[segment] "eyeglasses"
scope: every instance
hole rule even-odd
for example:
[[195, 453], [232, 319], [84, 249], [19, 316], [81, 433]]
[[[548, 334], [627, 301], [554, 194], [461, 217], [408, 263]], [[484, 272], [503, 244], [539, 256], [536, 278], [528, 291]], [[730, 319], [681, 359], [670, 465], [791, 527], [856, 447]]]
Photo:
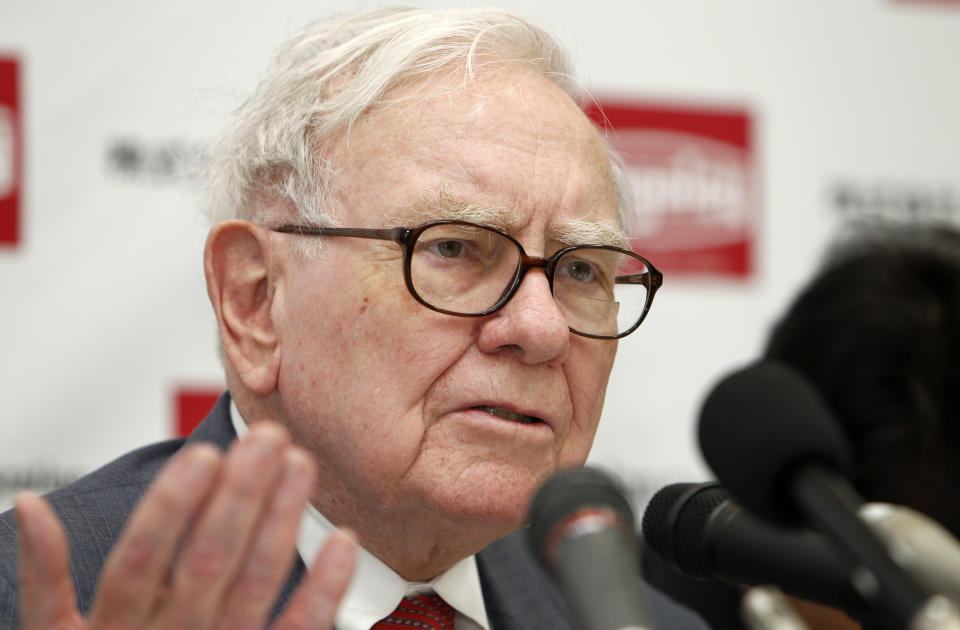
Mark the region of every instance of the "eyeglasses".
[[511, 236], [495, 228], [462, 221], [441, 220], [414, 227], [371, 229], [281, 225], [272, 231], [310, 236], [344, 236], [395, 241], [404, 248], [404, 278], [410, 294], [427, 308], [449, 315], [475, 317], [488, 315], [500, 309], [513, 297], [529, 268], [544, 269], [553, 296], [571, 331], [581, 336], [602, 339], [617, 339], [632, 333], [646, 317], [655, 293], [662, 283], [662, 274], [645, 258], [631, 251], [607, 245], [584, 244], [565, 248], [546, 258], [526, 255], [520, 243]]

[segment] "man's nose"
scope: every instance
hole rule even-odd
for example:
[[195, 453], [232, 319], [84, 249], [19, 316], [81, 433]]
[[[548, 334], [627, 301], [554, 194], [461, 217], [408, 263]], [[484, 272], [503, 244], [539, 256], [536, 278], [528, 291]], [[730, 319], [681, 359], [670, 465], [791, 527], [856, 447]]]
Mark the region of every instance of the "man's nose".
[[478, 344], [481, 351], [491, 353], [512, 349], [516, 351], [524, 363], [533, 364], [547, 363], [558, 364], [566, 357], [569, 347], [571, 333], [566, 319], [553, 297], [545, 272], [540, 269], [529, 269], [510, 301], [496, 312], [486, 317], [479, 327]]

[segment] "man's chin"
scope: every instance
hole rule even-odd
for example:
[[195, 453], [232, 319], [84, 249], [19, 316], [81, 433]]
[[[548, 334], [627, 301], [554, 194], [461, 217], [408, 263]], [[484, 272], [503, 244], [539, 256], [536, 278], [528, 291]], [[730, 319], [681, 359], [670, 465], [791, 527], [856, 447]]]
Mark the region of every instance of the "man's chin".
[[531, 484], [528, 476], [526, 483], [516, 482], [511, 483], [474, 485], [470, 487], [448, 488], [451, 492], [435, 496], [435, 503], [441, 512], [461, 521], [487, 524], [493, 529], [499, 530], [502, 536], [524, 525], [528, 518], [529, 505], [540, 484]]

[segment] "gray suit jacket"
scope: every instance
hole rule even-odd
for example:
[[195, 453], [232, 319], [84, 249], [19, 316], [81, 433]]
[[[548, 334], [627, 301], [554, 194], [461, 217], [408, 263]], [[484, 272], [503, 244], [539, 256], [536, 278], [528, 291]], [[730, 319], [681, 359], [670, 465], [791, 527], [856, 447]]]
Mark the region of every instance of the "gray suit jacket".
[[[46, 495], [66, 528], [71, 551], [70, 561], [80, 609], [85, 612], [91, 607], [99, 574], [109, 551], [115, 543], [136, 503], [166, 460], [186, 443], [208, 441], [224, 450], [235, 437], [229, 415], [229, 394], [224, 394], [207, 417], [187, 439], [170, 440], [138, 449], [65, 487]], [[493, 630], [581, 630], [563, 596], [550, 578], [544, 573], [527, 547], [524, 532], [519, 531], [495, 542], [479, 553], [477, 559], [486, 608]], [[0, 513], [0, 630], [18, 626], [16, 521], [12, 512]], [[693, 612], [679, 606], [652, 588], [648, 595], [661, 629], [701, 629], [707, 627]], [[305, 571], [303, 562], [298, 560], [275, 606], [274, 616], [282, 610]]]

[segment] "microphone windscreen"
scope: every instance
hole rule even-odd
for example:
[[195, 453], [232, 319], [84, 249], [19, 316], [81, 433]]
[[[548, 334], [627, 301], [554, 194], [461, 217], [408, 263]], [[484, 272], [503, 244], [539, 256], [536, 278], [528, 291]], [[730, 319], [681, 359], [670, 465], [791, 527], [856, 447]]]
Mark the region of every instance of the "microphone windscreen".
[[743, 506], [762, 517], [794, 526], [801, 520], [794, 507], [789, 478], [800, 465], [815, 463], [826, 465], [845, 475], [849, 474], [851, 459], [845, 437], [820, 393], [791, 367], [777, 361], [761, 361], [723, 378], [707, 397], [701, 411], [699, 423], [699, 439], [702, 453], [711, 469]]
[[710, 518], [717, 506], [731, 497], [724, 487], [714, 483], [675, 483], [664, 487], [651, 498], [645, 510], [642, 521], [642, 532], [647, 546], [660, 556], [687, 574], [700, 577], [709, 577], [713, 573], [706, 554], [701, 550], [706, 540], [705, 532]]
[[633, 529], [633, 512], [618, 482], [602, 471], [591, 468], [579, 468], [563, 471], [553, 476], [540, 488], [531, 505], [530, 512], [530, 525], [528, 533], [533, 549], [545, 560], [543, 556], [547, 551], [547, 542], [551, 532], [555, 526], [571, 515], [585, 508], [611, 509], [622, 518], [627, 528]]

